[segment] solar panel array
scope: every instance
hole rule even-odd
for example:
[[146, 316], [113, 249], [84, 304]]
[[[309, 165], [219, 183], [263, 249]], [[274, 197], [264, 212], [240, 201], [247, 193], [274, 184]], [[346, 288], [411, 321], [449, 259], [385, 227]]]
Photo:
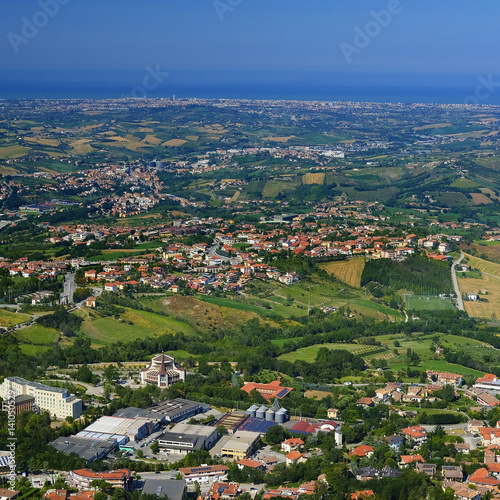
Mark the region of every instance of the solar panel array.
[[209, 471], [213, 468], [209, 467], [198, 467], [200, 468], [195, 468], [191, 469], [191, 471], [192, 473], [205, 472]]
[[279, 424], [273, 421], [267, 421], [262, 419], [256, 418], [248, 418], [239, 428], [239, 430], [252, 432], [265, 433], [272, 427]]
[[289, 390], [288, 388], [285, 388], [281, 390], [276, 396], [277, 398], [281, 398], [288, 394]]

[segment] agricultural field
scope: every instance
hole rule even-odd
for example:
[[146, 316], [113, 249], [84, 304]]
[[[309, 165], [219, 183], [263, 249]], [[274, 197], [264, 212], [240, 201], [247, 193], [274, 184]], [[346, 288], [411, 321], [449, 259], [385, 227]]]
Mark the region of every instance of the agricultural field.
[[253, 312], [262, 316], [274, 316], [277, 314], [272, 311], [266, 309], [266, 308], [234, 300], [223, 298], [200, 295], [199, 300], [221, 307], [231, 308], [243, 311]]
[[40, 353], [44, 352], [52, 348], [49, 346], [38, 345], [28, 344], [19, 344], [19, 347], [22, 353], [23, 354], [29, 356], [35, 356]]
[[325, 270], [328, 274], [332, 274], [341, 281], [353, 287], [358, 288], [361, 286], [361, 277], [365, 263], [364, 257], [356, 257], [348, 260], [342, 261], [324, 263], [320, 264], [320, 268]]
[[13, 312], [10, 310], [4, 308], [0, 308], [0, 327], [9, 328], [13, 326], [18, 324], [23, 323], [31, 319], [29, 315]]
[[[449, 363], [440, 357], [435, 359], [435, 352], [431, 347], [436, 341], [444, 347], [459, 349], [467, 349], [480, 352], [486, 348], [485, 344], [476, 340], [452, 335], [430, 334], [432, 335], [415, 335], [408, 337], [401, 335], [388, 335], [375, 337], [377, 341], [381, 342], [381, 346], [366, 345], [354, 343], [348, 344], [339, 343], [333, 344], [319, 344], [302, 348], [295, 351], [284, 354], [278, 358], [291, 362], [298, 360], [314, 363], [318, 351], [322, 346], [332, 350], [346, 350], [355, 355], [361, 356], [369, 366], [375, 360], [386, 360], [388, 369], [405, 372], [408, 367], [406, 355], [409, 348], [419, 356], [420, 362], [415, 368], [421, 371], [429, 369], [470, 375], [481, 376], [482, 372], [458, 365]], [[395, 342], [400, 343], [396, 348]]]
[[464, 300], [464, 306], [468, 314], [473, 317], [492, 318], [496, 318], [497, 314], [500, 309], [500, 278], [483, 273], [482, 278], [460, 278], [458, 281], [461, 292], [464, 294], [472, 293], [477, 294], [479, 293], [480, 301], [468, 301]]
[[306, 315], [309, 308], [326, 306], [338, 308], [347, 307], [357, 317], [367, 317], [399, 321], [403, 318], [399, 311], [373, 301], [362, 291], [334, 281], [330, 281], [316, 275], [311, 275], [308, 279], [289, 286], [282, 285], [277, 282], [255, 282], [251, 293], [259, 303], [269, 304], [273, 312], [283, 317], [300, 316]]
[[327, 397], [332, 395], [331, 393], [326, 391], [313, 390], [309, 390], [304, 393], [306, 398], [316, 399], [321, 400]]
[[23, 137], [26, 142], [37, 144], [54, 147], [58, 147], [60, 145], [60, 141], [57, 139], [50, 139], [31, 137]]
[[77, 312], [84, 320], [81, 326], [81, 333], [89, 337], [95, 345], [113, 344], [119, 341], [124, 342], [128, 342], [149, 336], [161, 336], [167, 334], [172, 334], [178, 332], [182, 332], [188, 335], [193, 333], [194, 331], [189, 325], [172, 318], [153, 313], [133, 309], [125, 308], [125, 312], [120, 315], [119, 319], [112, 317], [102, 317], [96, 311], [82, 310]]
[[469, 266], [481, 272], [481, 277], [469, 277], [465, 278], [458, 276], [459, 287], [462, 294], [473, 293], [480, 295], [480, 301], [464, 301], [464, 306], [469, 315], [474, 317], [489, 318], [496, 318], [497, 314], [500, 309], [500, 264], [491, 262], [466, 254]]
[[[213, 331], [217, 329], [224, 328], [230, 329], [239, 324], [243, 324], [254, 318], [260, 319], [269, 323], [275, 326], [271, 316], [268, 318], [263, 317], [250, 308], [243, 308], [225, 307], [220, 301], [218, 305], [191, 297], [175, 295], [161, 298], [153, 297], [145, 297], [141, 298], [141, 302], [147, 307], [155, 311], [165, 313], [190, 327], [195, 330], [200, 330], [204, 331], [209, 330]], [[230, 305], [241, 305], [223, 298], [218, 300], [225, 301]]]
[[297, 340], [297, 341], [303, 338], [304, 337], [292, 337], [294, 338], [276, 339], [272, 339], [271, 342], [280, 348], [284, 346], [285, 343], [290, 341], [293, 340]]
[[479, 185], [478, 183], [470, 179], [462, 177], [463, 178], [458, 178], [449, 186], [453, 187], [466, 189], [470, 189], [478, 187]]
[[323, 184], [325, 179], [325, 173], [315, 173], [307, 172], [303, 177], [303, 181], [302, 179], [303, 184], [309, 185], [310, 184]]
[[281, 192], [293, 190], [300, 185], [300, 182], [294, 179], [289, 181], [271, 180], [267, 182], [262, 190], [262, 196], [266, 198], [276, 198]]
[[489, 197], [482, 193], [470, 193], [474, 205], [484, 205], [493, 203], [493, 202]]
[[47, 328], [37, 324], [24, 328], [20, 329], [16, 331], [15, 336], [20, 342], [28, 344], [37, 345], [49, 346], [53, 345], [58, 341], [59, 337], [59, 333], [55, 329], [51, 328]]
[[496, 276], [500, 279], [500, 264], [493, 263], [480, 258], [469, 255], [470, 254], [465, 254], [467, 258], [467, 262], [470, 267], [478, 269], [483, 273], [487, 273]]
[[453, 208], [459, 206], [467, 206], [471, 204], [471, 200], [468, 199], [463, 193], [455, 192], [434, 192], [429, 194], [437, 201], [435, 202], [439, 205], [445, 207]]
[[7, 158], [16, 158], [24, 155], [30, 151], [30, 148], [21, 146], [19, 145], [12, 145], [14, 146], [10, 146], [0, 147], [0, 158], [4, 159]]
[[414, 127], [413, 130], [417, 131], [433, 129], [444, 129], [451, 126], [452, 124], [453, 123], [446, 122], [444, 123], [429, 124], [417, 127]]
[[495, 242], [476, 240], [465, 249], [466, 252], [470, 252], [474, 251], [484, 260], [490, 261], [499, 264], [500, 262], [500, 242]]
[[408, 310], [412, 311], [431, 310], [455, 310], [456, 308], [453, 301], [450, 299], [445, 299], [438, 296], [428, 295], [409, 295], [405, 294], [405, 300]]
[[381, 349], [379, 346], [356, 344], [345, 344], [341, 343], [335, 344], [330, 343], [328, 344], [319, 344], [302, 348], [292, 352], [281, 355], [279, 359], [291, 362], [298, 360], [314, 363], [318, 352], [320, 348], [325, 347], [332, 350], [345, 350], [355, 355], [362, 356], [365, 360], [371, 354], [378, 354]]
[[188, 142], [188, 141], [180, 139], [172, 139], [168, 141], [167, 141], [162, 144], [162, 146], [173, 147], [177, 147], [182, 145]]

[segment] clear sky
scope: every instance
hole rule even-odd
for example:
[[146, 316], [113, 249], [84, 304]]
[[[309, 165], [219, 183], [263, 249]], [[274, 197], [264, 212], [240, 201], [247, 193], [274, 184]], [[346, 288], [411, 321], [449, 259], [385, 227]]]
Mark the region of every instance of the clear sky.
[[[317, 72], [333, 72], [352, 76], [361, 73], [396, 74], [413, 73], [423, 75], [463, 74], [476, 75], [500, 74], [500, 28], [500, 1], [495, 0], [318, 0], [19, 0], [5, 3], [0, 18], [0, 71], [3, 77], [22, 71], [38, 72], [71, 71], [98, 72], [112, 75], [124, 70], [143, 71], [147, 65], [171, 72], [210, 71], [214, 80], [227, 78], [228, 72], [249, 71], [255, 78], [266, 78], [267, 72], [293, 72], [311, 75]], [[372, 13], [390, 8], [394, 11], [390, 18], [376, 21]], [[42, 6], [53, 9], [50, 16], [43, 14]], [[355, 33], [363, 32], [365, 37], [355, 41]]]

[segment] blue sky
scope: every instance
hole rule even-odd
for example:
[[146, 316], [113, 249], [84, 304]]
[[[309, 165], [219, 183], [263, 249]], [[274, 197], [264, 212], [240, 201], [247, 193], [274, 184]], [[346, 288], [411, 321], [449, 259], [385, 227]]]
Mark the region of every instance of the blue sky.
[[[343, 75], [374, 73], [391, 75], [409, 73], [422, 75], [463, 74], [500, 74], [499, 41], [500, 2], [495, 0], [354, 0], [145, 0], [22, 0], [5, 5], [0, 20], [0, 70], [4, 76], [18, 71], [47, 72], [83, 71], [90, 75], [94, 71], [111, 75], [123, 70], [144, 71], [144, 67], [158, 65], [162, 70], [177, 73], [192, 71], [212, 72], [214, 80], [226, 78], [229, 72], [240, 71], [250, 72], [254, 78], [264, 78], [272, 72], [290, 72], [312, 75], [318, 72], [334, 72]], [[372, 11], [386, 10], [391, 2], [399, 3], [398, 11], [385, 26], [374, 27]], [[368, 22], [377, 32], [361, 50], [354, 43], [356, 28], [364, 32]], [[59, 11], [45, 23], [41, 5], [57, 1]], [[42, 23], [35, 33], [23, 38], [22, 30], [26, 20]], [[341, 49], [341, 43], [356, 47], [349, 64]]]

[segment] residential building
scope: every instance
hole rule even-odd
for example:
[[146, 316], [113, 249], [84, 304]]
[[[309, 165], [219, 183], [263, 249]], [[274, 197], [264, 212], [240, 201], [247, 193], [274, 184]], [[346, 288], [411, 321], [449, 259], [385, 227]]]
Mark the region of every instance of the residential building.
[[402, 472], [396, 469], [387, 466], [380, 470], [373, 467], [367, 467], [358, 469], [356, 473], [356, 479], [363, 481], [365, 481], [376, 478], [391, 478], [400, 477], [402, 474]]
[[468, 421], [468, 431], [472, 433], [479, 433], [479, 429], [482, 427], [484, 427], [484, 422], [480, 420], [472, 419]]
[[436, 470], [436, 466], [435, 464], [427, 463], [417, 463], [415, 468], [417, 472], [425, 473], [426, 474], [431, 477], [434, 477]]
[[481, 406], [492, 407], [498, 406], [500, 404], [500, 400], [499, 400], [495, 397], [485, 392], [479, 392], [477, 395], [477, 401]]
[[362, 491], [357, 491], [352, 493], [351, 496], [351, 500], [373, 500], [375, 499], [375, 495], [373, 491], [371, 490], [360, 490]]
[[393, 435], [385, 438], [391, 450], [398, 451], [404, 444], [404, 439], [402, 436], [398, 435]]
[[298, 447], [304, 445], [304, 441], [302, 439], [298, 438], [292, 438], [286, 440], [281, 443], [281, 450], [285, 452], [285, 453], [289, 453], [294, 450], [297, 450]]
[[217, 482], [222, 481], [227, 478], [227, 474], [229, 470], [229, 467], [224, 465], [218, 465], [208, 466], [202, 465], [202, 466], [186, 468], [180, 468], [179, 471], [185, 480], [187, 484], [191, 484], [195, 482], [202, 483], [208, 483], [212, 480]]
[[496, 445], [500, 444], [500, 429], [484, 427], [481, 427], [479, 430], [482, 440], [482, 446]]
[[363, 458], [368, 457], [368, 458], [372, 456], [374, 452], [374, 450], [371, 446], [365, 445], [360, 445], [350, 450], [349, 455], [353, 457]]
[[112, 486], [118, 488], [128, 489], [131, 476], [130, 470], [126, 469], [121, 469], [113, 471], [103, 472], [97, 472], [87, 469], [81, 469], [68, 472], [67, 480], [68, 484], [71, 488], [84, 489], [90, 489], [92, 481], [99, 480], [104, 480]]
[[307, 458], [301, 453], [295, 450], [286, 455], [286, 464], [289, 465], [296, 463], [302, 463], [307, 461]]
[[500, 485], [500, 480], [494, 478], [489, 472], [486, 468], [480, 468], [475, 471], [468, 479], [469, 484], [475, 485], [476, 487], [481, 486], [485, 487], [489, 490], [493, 490]]
[[0, 488], [0, 500], [14, 500], [19, 496], [20, 492], [19, 490], [15, 490]]
[[364, 407], [366, 408], [375, 406], [374, 405], [373, 398], [365, 397], [360, 397], [356, 403], [356, 406]]
[[444, 491], [448, 488], [453, 489], [454, 497], [459, 500], [481, 500], [482, 496], [481, 493], [474, 489], [470, 489], [467, 484], [452, 482], [454, 481], [445, 481], [442, 486]]
[[246, 491], [246, 490], [240, 488], [240, 484], [232, 482], [230, 483], [214, 482], [209, 491], [208, 497], [214, 500], [225, 499], [233, 499], [237, 497]]
[[95, 491], [87, 491], [72, 493], [69, 492], [69, 490], [47, 490], [44, 496], [44, 500], [94, 500], [95, 495]]
[[402, 467], [406, 467], [411, 464], [414, 463], [420, 462], [421, 463], [425, 463], [425, 461], [421, 455], [417, 454], [418, 455], [401, 455], [401, 460], [399, 464]]
[[406, 439], [410, 439], [413, 440], [414, 446], [417, 447], [426, 442], [428, 438], [426, 432], [424, 428], [420, 426], [415, 426], [407, 428], [403, 428], [402, 431], [405, 435]]
[[257, 460], [251, 460], [247, 458], [242, 459], [237, 461], [237, 465], [239, 469], [244, 469], [242, 468], [247, 467], [253, 469], [264, 469], [267, 467], [264, 463]]
[[429, 380], [444, 385], [450, 384], [456, 387], [461, 387], [463, 380], [462, 375], [445, 372], [436, 372], [431, 370], [427, 370], [426, 373]]
[[479, 389], [485, 391], [489, 391], [500, 392], [500, 380], [493, 374], [485, 374], [484, 376], [477, 379], [475, 384], [473, 385], [473, 389]]
[[458, 466], [451, 466], [443, 465], [442, 468], [442, 472], [443, 480], [446, 481], [462, 482], [463, 480], [463, 471], [462, 467]]
[[327, 417], [330, 419], [338, 419], [340, 414], [340, 410], [338, 409], [328, 409], [327, 412]]
[[319, 423], [310, 423], [305, 420], [301, 420], [295, 424], [290, 430], [293, 434], [316, 434], [319, 432], [323, 432], [328, 433], [333, 432], [335, 437], [335, 441], [338, 446], [342, 446], [343, 437], [340, 424], [333, 421], [327, 421]]

